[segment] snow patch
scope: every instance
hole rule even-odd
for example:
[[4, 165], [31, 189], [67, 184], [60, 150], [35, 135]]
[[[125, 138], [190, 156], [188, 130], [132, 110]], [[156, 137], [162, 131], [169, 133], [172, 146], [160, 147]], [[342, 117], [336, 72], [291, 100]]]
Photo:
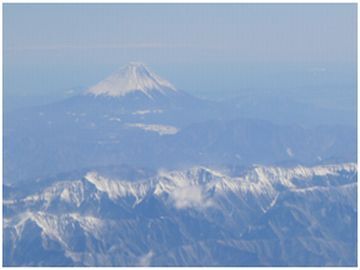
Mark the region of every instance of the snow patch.
[[155, 132], [159, 134], [160, 135], [172, 135], [176, 134], [179, 130], [179, 129], [173, 126], [168, 125], [152, 124], [135, 123], [131, 123], [126, 125], [129, 127], [133, 127], [142, 129], [146, 131]]
[[157, 110], [139, 110], [132, 113], [132, 115], [144, 115], [153, 113], [154, 114], [159, 113], [163, 113], [163, 110], [159, 109], [155, 109]]
[[90, 183], [94, 184], [96, 188], [100, 191], [107, 193], [112, 200], [116, 200], [120, 198], [132, 196], [135, 197], [137, 202], [142, 200], [142, 199], [148, 192], [150, 188], [147, 182], [130, 182], [123, 180], [111, 180], [106, 178], [99, 175], [95, 172], [90, 172], [86, 174], [85, 179], [89, 181]]
[[53, 185], [45, 189], [41, 192], [33, 195], [28, 196], [23, 199], [23, 202], [28, 203], [32, 203], [41, 201], [45, 203], [44, 206], [47, 207], [56, 199], [59, 198], [60, 200], [70, 204], [74, 204], [78, 208], [84, 200], [85, 194], [83, 182], [79, 180], [74, 181], [63, 181], [54, 183]]

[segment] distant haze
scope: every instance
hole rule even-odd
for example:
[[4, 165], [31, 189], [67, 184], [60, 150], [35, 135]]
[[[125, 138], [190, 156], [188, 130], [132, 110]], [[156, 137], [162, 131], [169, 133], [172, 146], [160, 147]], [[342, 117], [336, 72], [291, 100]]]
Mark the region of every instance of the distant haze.
[[[6, 97], [10, 96], [5, 108], [23, 100], [10, 97], [28, 96], [24, 103], [37, 103], [60, 99], [70, 93], [82, 90], [98, 82], [118, 68], [131, 61], [140, 61], [147, 64], [179, 88], [199, 96], [218, 99], [239, 95], [267, 92], [284, 95], [298, 95], [310, 100], [319, 93], [334, 103], [355, 110], [356, 88], [356, 58], [357, 48], [356, 21], [357, 13], [355, 4], [280, 4], [266, 5], [262, 4], [202, 5], [131, 5], [127, 4], [107, 5], [48, 5], [44, 4], [28, 5], [4, 4], [4, 91]], [[340, 95], [345, 102], [337, 100]]]

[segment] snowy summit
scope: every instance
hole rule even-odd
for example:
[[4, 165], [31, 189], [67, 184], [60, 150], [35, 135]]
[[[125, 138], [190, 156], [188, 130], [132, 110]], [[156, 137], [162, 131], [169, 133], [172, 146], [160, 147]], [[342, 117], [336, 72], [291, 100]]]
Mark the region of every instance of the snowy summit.
[[151, 98], [151, 92], [157, 91], [163, 94], [167, 91], [176, 91], [176, 89], [171, 83], [167, 81], [148, 69], [148, 68], [144, 63], [130, 62], [128, 65], [122, 68], [108, 77], [101, 81], [97, 84], [89, 88], [86, 92], [87, 94], [91, 94], [96, 96], [101, 95], [114, 96], [112, 97], [124, 96], [130, 93], [135, 91], [139, 91]]

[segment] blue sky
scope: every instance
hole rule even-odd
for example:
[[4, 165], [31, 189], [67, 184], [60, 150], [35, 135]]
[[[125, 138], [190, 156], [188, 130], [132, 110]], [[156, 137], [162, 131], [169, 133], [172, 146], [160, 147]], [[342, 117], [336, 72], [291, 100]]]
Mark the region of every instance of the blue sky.
[[[145, 62], [180, 87], [195, 91], [205, 88], [215, 92], [221, 85], [223, 91], [234, 91], [236, 84], [240, 87], [261, 87], [265, 84], [277, 84], [272, 78], [281, 78], [279, 84], [290, 84], [292, 79], [286, 81], [281, 74], [294, 70], [311, 73], [332, 70], [343, 70], [338, 79], [351, 84], [356, 62], [356, 4], [313, 4], [309, 5], [301, 4], [286, 5], [282, 4], [192, 5], [119, 5], [60, 4], [52, 5], [4, 4], [4, 35], [5, 93], [54, 93], [76, 86], [85, 87], [94, 83], [113, 70], [132, 60]], [[330, 84], [335, 81], [332, 75], [325, 78]], [[259, 80], [255, 73], [263, 77], [263, 84], [259, 84]], [[290, 77], [297, 79], [295, 71]]]

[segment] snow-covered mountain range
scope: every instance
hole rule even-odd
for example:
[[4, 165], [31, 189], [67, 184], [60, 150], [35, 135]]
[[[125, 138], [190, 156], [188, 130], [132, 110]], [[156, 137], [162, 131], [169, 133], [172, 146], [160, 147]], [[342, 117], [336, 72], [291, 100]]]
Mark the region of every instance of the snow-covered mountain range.
[[53, 181], [36, 193], [10, 197], [4, 201], [5, 265], [82, 265], [86, 266], [103, 265], [113, 266], [128, 265], [206, 265], [210, 266], [221, 265], [353, 265], [356, 261], [356, 210], [356, 182], [357, 168], [355, 164], [340, 164], [307, 168], [300, 166], [288, 168], [256, 166], [238, 174], [201, 167], [178, 171], [160, 171], [154, 176], [135, 181], [105, 177], [95, 172], [89, 172], [79, 179]]

